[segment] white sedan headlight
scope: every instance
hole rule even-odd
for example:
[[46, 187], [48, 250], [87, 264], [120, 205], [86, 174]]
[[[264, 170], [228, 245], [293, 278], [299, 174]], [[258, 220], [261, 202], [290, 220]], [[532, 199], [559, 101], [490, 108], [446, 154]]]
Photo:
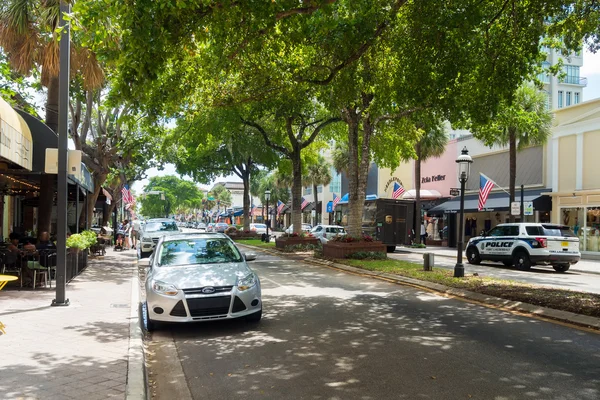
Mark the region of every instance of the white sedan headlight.
[[153, 281], [152, 286], [152, 290], [157, 293], [170, 296], [174, 296], [178, 294], [178, 290], [174, 285], [159, 281]]
[[238, 290], [243, 291], [250, 289], [256, 285], [257, 283], [257, 279], [256, 275], [252, 273], [252, 274], [249, 275], [243, 278], [238, 280], [237, 286]]

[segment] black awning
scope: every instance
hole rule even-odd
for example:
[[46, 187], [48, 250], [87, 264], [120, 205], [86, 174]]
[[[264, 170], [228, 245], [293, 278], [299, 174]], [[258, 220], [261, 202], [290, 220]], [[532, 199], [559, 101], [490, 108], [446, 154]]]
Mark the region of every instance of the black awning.
[[[534, 204], [534, 210], [541, 211], [550, 211], [552, 207], [551, 199], [546, 195], [540, 193], [552, 191], [549, 189], [533, 189], [524, 191], [524, 201], [532, 201]], [[490, 194], [486, 202], [484, 211], [510, 211], [509, 197], [508, 193], [502, 192]], [[456, 197], [428, 210], [428, 214], [436, 215], [452, 213], [456, 213], [460, 211], [460, 197]], [[479, 194], [465, 195], [464, 206], [465, 212], [474, 212], [478, 211]], [[515, 201], [520, 201], [520, 191], [517, 191]]]
[[46, 148], [58, 148], [58, 137], [56, 133], [40, 120], [20, 109], [14, 109], [26, 122], [31, 132], [33, 145], [33, 159], [32, 172], [45, 172], [45, 164]]

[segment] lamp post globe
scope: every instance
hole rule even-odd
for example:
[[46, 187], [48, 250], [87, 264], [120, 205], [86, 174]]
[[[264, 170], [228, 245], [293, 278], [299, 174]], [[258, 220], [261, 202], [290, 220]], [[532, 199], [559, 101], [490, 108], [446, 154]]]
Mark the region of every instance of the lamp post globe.
[[468, 150], [465, 146], [456, 161], [458, 165], [458, 179], [460, 183], [460, 210], [459, 231], [457, 247], [457, 262], [454, 268], [454, 277], [464, 277], [464, 265], [462, 261], [464, 242], [464, 195], [466, 183], [469, 177], [471, 165], [473, 161], [472, 157], [468, 154]]
[[264, 195], [266, 202], [267, 214], [266, 225], [266, 229], [265, 242], [271, 241], [269, 239], [269, 224], [270, 220], [269, 215], [269, 202], [271, 195], [271, 191], [267, 189], [267, 191], [266, 189]]

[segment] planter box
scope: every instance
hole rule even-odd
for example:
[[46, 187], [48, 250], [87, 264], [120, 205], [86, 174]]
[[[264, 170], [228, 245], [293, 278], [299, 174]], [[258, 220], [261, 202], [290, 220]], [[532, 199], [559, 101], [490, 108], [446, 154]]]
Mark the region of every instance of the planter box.
[[371, 242], [351, 242], [349, 243], [328, 241], [330, 242], [323, 244], [323, 256], [326, 258], [345, 259], [349, 255], [358, 252], [378, 252], [387, 254], [387, 246], [381, 242], [377, 241]]
[[239, 233], [233, 233], [228, 235], [232, 240], [237, 241], [235, 240], [255, 239], [260, 239], [260, 235], [259, 234], [255, 232], [247, 233], [241, 233], [237, 232]]
[[279, 237], [281, 238], [276, 238], [275, 242], [276, 244], [276, 248], [284, 250], [287, 246], [306, 245], [312, 244], [317, 246], [320, 242], [318, 238], [312, 237]]

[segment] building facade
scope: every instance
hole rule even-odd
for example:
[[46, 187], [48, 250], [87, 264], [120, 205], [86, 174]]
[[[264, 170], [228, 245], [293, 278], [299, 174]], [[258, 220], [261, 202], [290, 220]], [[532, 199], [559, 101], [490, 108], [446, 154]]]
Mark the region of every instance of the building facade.
[[551, 218], [552, 222], [568, 225], [580, 239], [580, 250], [585, 253], [600, 253], [600, 175], [597, 171], [598, 165], [595, 152], [600, 146], [600, 99], [596, 99], [556, 111], [555, 116], [552, 139], [548, 146], [548, 163], [551, 173], [551, 193], [553, 206]]
[[566, 57], [560, 54], [557, 50], [546, 47], [542, 48], [547, 54], [546, 61], [543, 62], [542, 67], [546, 69], [557, 64], [561, 59], [563, 63], [562, 72], [564, 76], [556, 76], [542, 72], [537, 78], [545, 85], [543, 89], [547, 96], [549, 109], [556, 110], [583, 102], [583, 90], [587, 85], [587, 78], [580, 76], [580, 69], [583, 64], [583, 60], [582, 53], [573, 53]]

